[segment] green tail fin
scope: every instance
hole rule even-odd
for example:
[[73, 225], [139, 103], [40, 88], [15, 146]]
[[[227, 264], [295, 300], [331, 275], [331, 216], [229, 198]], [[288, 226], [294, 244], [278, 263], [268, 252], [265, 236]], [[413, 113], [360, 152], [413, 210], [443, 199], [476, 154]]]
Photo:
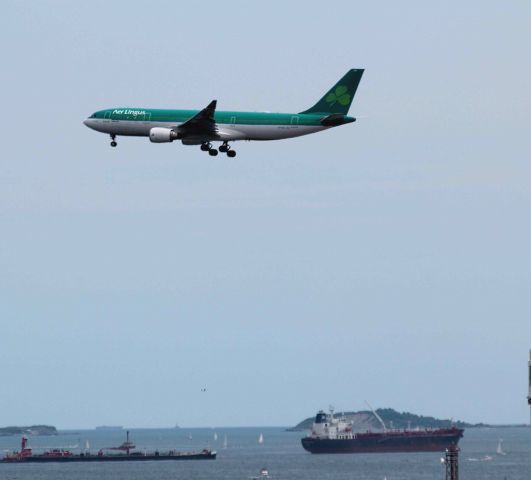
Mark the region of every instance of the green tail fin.
[[364, 71], [364, 69], [351, 69], [312, 107], [305, 111], [299, 113], [304, 114], [315, 113], [332, 114], [336, 113], [345, 115], [347, 114], [351, 104]]

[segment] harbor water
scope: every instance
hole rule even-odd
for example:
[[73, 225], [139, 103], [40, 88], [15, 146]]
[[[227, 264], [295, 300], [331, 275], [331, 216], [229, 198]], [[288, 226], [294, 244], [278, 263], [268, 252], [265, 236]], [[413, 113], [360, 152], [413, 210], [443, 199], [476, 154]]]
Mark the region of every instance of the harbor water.
[[[284, 428], [263, 428], [164, 429], [131, 429], [132, 439], [140, 450], [165, 450], [196, 451], [208, 447], [218, 452], [217, 460], [59, 464], [0, 464], [0, 480], [248, 480], [259, 475], [260, 468], [267, 467], [270, 480], [397, 480], [444, 479], [443, 453], [364, 454], [313, 455], [303, 450], [300, 442], [303, 432], [286, 432]], [[467, 429], [460, 443], [460, 480], [531, 480], [531, 428], [519, 427], [479, 428]], [[36, 454], [47, 448], [69, 448], [74, 454], [85, 448], [87, 439], [94, 454], [100, 448], [118, 445], [124, 441], [125, 431], [78, 430], [55, 436], [30, 436], [29, 443]], [[0, 437], [0, 450], [2, 455], [19, 447], [21, 437]], [[501, 438], [505, 456], [495, 453]], [[263, 437], [263, 443], [258, 442], [261, 433]]]

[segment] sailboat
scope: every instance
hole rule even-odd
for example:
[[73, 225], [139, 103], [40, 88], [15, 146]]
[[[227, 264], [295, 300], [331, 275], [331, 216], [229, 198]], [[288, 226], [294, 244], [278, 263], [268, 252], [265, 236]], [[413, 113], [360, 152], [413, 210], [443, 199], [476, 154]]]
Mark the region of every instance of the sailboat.
[[216, 433], [215, 431], [213, 437], [214, 441], [217, 441], [218, 439], [217, 431]]
[[88, 450], [86, 451], [90, 450], [90, 445], [89, 440], [86, 440], [85, 445], [85, 450]]
[[227, 436], [225, 434], [223, 444], [223, 448], [226, 449], [228, 444], [227, 440]]
[[501, 439], [499, 439], [496, 452], [499, 455], [506, 455], [506, 451], [505, 453], [502, 448], [502, 444], [503, 440]]
[[258, 441], [259, 444], [263, 444], [264, 442], [264, 438], [262, 433], [260, 433]]

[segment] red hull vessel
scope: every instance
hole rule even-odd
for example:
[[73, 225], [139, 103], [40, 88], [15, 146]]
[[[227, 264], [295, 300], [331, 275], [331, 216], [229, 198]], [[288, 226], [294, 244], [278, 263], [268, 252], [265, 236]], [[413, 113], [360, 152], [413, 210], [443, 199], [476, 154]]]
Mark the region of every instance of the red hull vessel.
[[333, 414], [328, 415], [319, 411], [312, 428], [312, 434], [300, 440], [304, 449], [314, 454], [329, 453], [388, 453], [411, 452], [441, 452], [453, 445], [457, 445], [465, 430], [453, 427], [441, 429], [407, 430], [385, 430], [381, 432], [373, 432], [353, 433], [351, 424], [339, 419], [334, 418]]
[[[110, 447], [105, 449], [101, 449], [95, 454], [91, 454], [88, 450], [83, 453], [76, 454], [64, 449], [57, 449], [49, 450], [41, 454], [34, 454], [31, 448], [27, 444], [27, 438], [22, 436], [21, 450], [7, 455], [0, 460], [0, 463], [45, 463], [60, 462], [64, 463], [81, 462], [102, 462], [137, 461], [181, 460], [204, 460], [216, 458], [216, 452], [206, 449], [199, 452], [178, 452], [173, 450], [166, 452], [155, 451], [150, 453], [146, 453], [134, 451], [136, 447], [129, 439], [129, 432], [127, 432], [127, 440], [118, 447]], [[104, 450], [120, 451], [121, 453], [108, 454]]]

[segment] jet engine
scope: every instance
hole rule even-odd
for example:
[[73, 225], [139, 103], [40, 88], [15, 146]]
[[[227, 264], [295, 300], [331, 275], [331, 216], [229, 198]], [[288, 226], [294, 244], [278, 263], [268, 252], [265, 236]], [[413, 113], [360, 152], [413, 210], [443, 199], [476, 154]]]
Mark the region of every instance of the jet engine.
[[169, 128], [155, 127], [150, 129], [149, 137], [151, 142], [155, 143], [159, 143], [172, 142], [180, 137], [176, 131]]

